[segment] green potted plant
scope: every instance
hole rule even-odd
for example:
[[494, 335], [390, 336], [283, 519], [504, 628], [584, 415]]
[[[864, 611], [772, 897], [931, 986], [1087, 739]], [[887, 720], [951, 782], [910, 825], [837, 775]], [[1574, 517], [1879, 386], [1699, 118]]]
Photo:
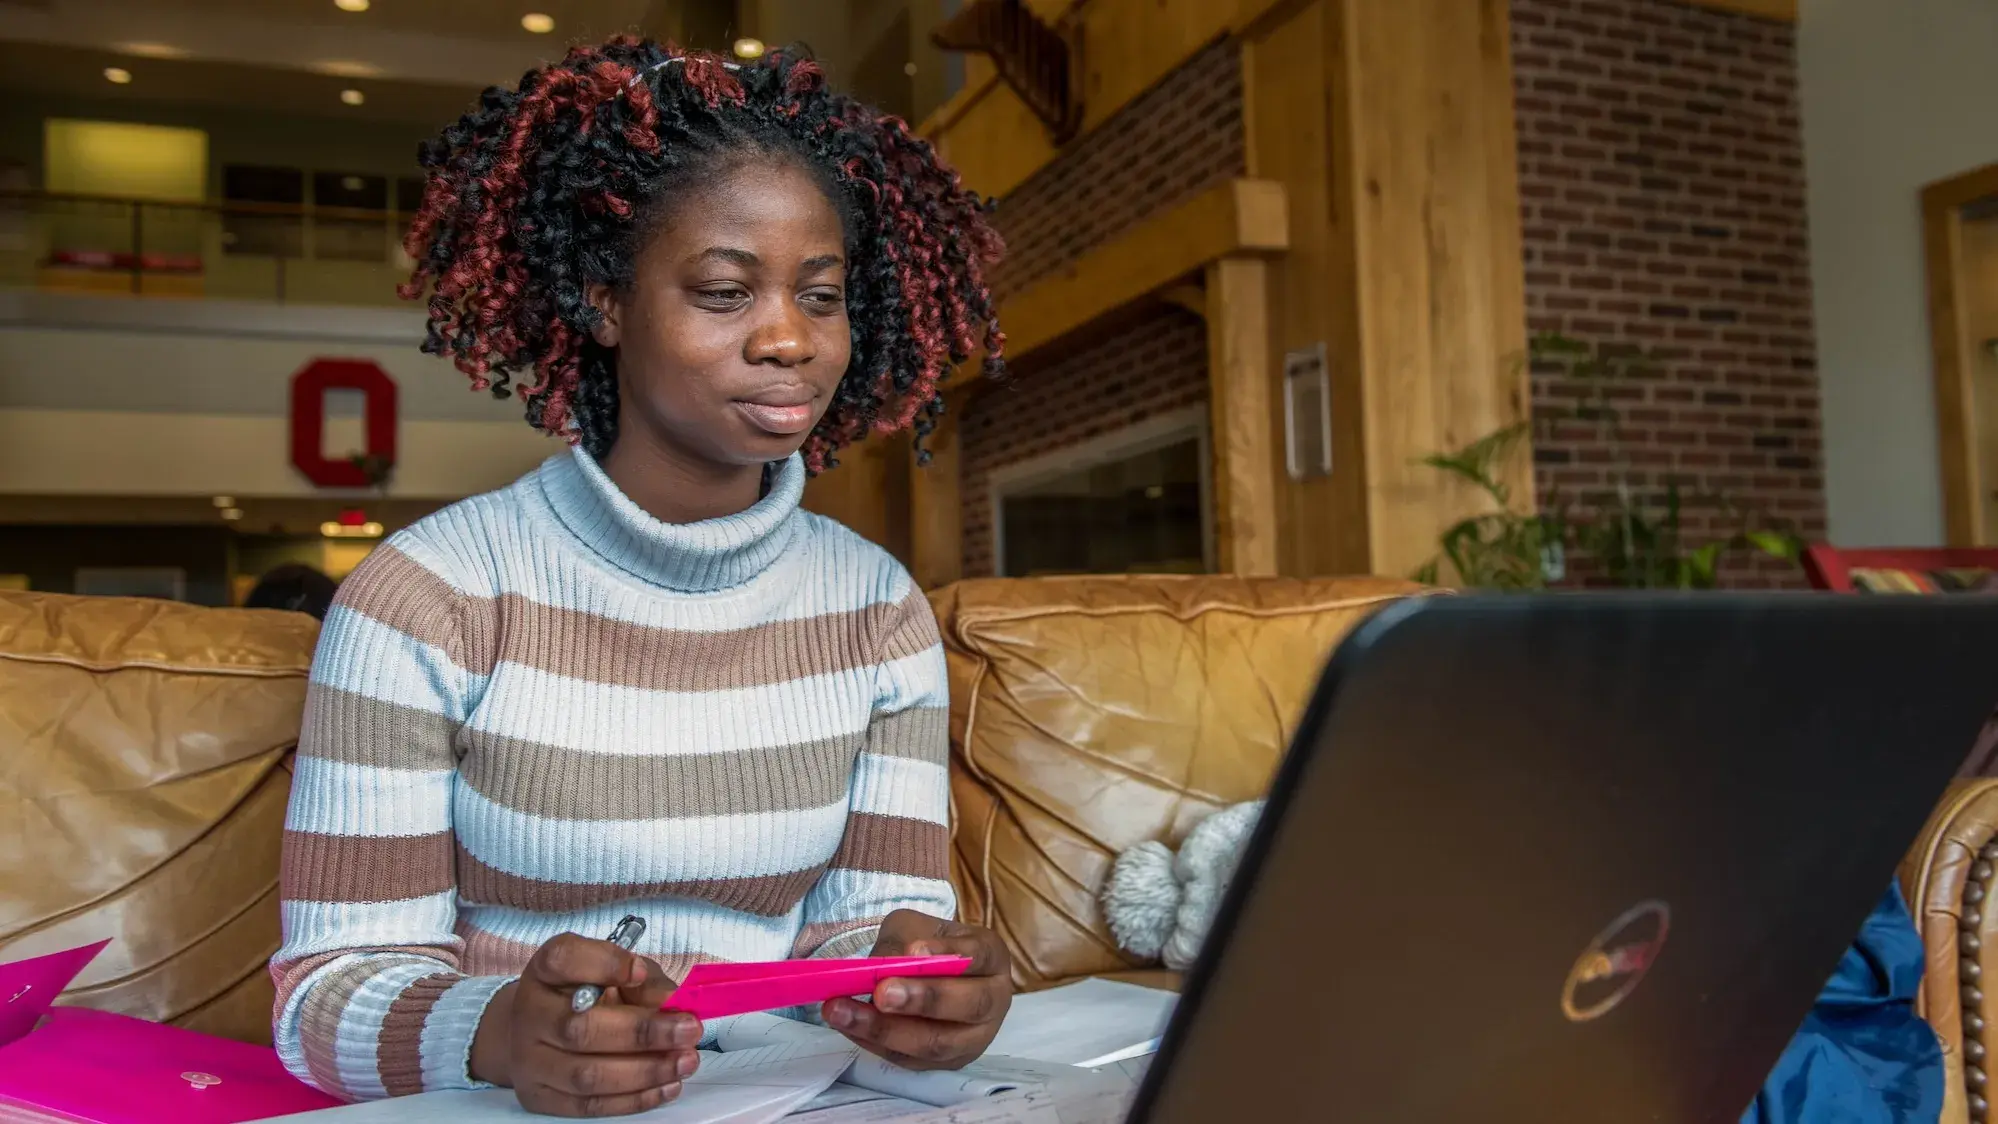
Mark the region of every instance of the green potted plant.
[[[1668, 483], [1661, 497], [1647, 498], [1634, 485], [1620, 427], [1622, 414], [1609, 390], [1616, 382], [1649, 376], [1654, 369], [1636, 349], [1604, 349], [1557, 334], [1543, 334], [1531, 340], [1525, 360], [1583, 391], [1572, 411], [1539, 410], [1534, 423], [1515, 423], [1452, 452], [1431, 455], [1422, 462], [1468, 483], [1491, 498], [1496, 509], [1458, 521], [1440, 535], [1438, 555], [1416, 573], [1417, 579], [1434, 585], [1448, 576], [1465, 587], [1505, 590], [1540, 589], [1566, 579], [1570, 550], [1592, 561], [1613, 586], [1636, 589], [1711, 589], [1718, 585], [1723, 561], [1744, 549], [1795, 562], [1802, 544], [1792, 532], [1718, 494], [1695, 497], [1705, 506], [1731, 513], [1737, 526], [1732, 532], [1697, 543], [1687, 537], [1682, 520], [1687, 501], [1676, 482]], [[1498, 471], [1536, 425], [1569, 419], [1595, 423], [1611, 450], [1610, 491], [1580, 510], [1560, 496], [1551, 497], [1545, 512], [1515, 511], [1514, 497]]]

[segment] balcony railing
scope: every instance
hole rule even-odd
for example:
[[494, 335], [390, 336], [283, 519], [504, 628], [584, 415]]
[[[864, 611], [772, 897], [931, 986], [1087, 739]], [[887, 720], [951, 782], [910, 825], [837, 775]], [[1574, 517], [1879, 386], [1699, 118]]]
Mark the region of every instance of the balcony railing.
[[410, 263], [399, 247], [410, 216], [393, 211], [276, 204], [164, 202], [98, 195], [0, 191], [0, 287], [165, 297], [188, 297], [304, 304], [389, 305], [398, 303], [395, 286], [409, 275]]

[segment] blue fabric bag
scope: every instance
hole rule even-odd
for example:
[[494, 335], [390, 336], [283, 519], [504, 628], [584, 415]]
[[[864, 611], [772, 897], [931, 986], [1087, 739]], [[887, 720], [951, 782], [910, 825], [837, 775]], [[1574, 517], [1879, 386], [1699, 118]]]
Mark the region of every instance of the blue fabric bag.
[[1929, 1026], [1915, 1014], [1914, 1003], [1925, 967], [1925, 950], [1897, 887], [1889, 889], [1875, 908], [1742, 1120], [1744, 1124], [1936, 1124], [1943, 1102], [1944, 1070], [1940, 1046]]

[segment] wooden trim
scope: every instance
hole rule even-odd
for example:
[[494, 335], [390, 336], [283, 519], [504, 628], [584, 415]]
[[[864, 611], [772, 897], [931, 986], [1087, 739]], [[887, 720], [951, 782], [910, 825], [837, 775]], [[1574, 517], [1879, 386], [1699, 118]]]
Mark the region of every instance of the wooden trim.
[[961, 418], [970, 398], [969, 387], [957, 387], [945, 392], [945, 413], [924, 444], [931, 456], [929, 464], [912, 467], [909, 473], [909, 568], [919, 588], [936, 589], [961, 579], [963, 572]]
[[[1208, 264], [1229, 257], [1280, 253], [1289, 245], [1287, 204], [1281, 184], [1239, 178], [1215, 187], [1169, 212], [1146, 221], [1111, 242], [1088, 253], [1066, 272], [1040, 281], [1002, 303], [998, 322], [1006, 333], [1008, 360], [1019, 360], [1055, 342], [1064, 340], [1109, 315], [1203, 271]], [[960, 382], [976, 377], [977, 363], [969, 364]]]
[[1799, 17], [1799, 0], [1684, 0], [1692, 6], [1779, 22], [1796, 23]]
[[1208, 348], [1212, 510], [1218, 572], [1243, 576], [1272, 576], [1279, 573], [1277, 501], [1273, 472], [1270, 333], [1268, 263], [1254, 257], [1229, 257], [1207, 266]]
[[1980, 200], [1998, 198], [1998, 163], [1929, 186], [1921, 193], [1939, 455], [1947, 544], [1959, 548], [1982, 544], [1989, 529], [1984, 526], [1982, 498], [1986, 484], [1979, 461], [1974, 390], [1975, 343], [1966, 337], [1968, 316], [1958, 282], [1962, 267], [1962, 208]]

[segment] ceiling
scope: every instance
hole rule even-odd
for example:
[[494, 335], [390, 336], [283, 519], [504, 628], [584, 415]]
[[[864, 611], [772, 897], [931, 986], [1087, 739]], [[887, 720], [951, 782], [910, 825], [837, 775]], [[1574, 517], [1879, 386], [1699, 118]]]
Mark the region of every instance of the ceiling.
[[[381, 79], [353, 80], [305, 71], [269, 69], [225, 62], [132, 58], [107, 51], [0, 41], [0, 90], [20, 91], [58, 100], [81, 99], [93, 104], [171, 103], [227, 107], [251, 104], [266, 112], [287, 117], [323, 117], [358, 121], [419, 123], [433, 129], [461, 115], [476, 97], [478, 86], [452, 86]], [[129, 85], [112, 85], [102, 73], [112, 65], [127, 70], [134, 78]], [[340, 102], [342, 90], [361, 87], [367, 100], [357, 108]]]
[[[570, 44], [634, 31], [666, 38], [684, 35], [687, 23], [716, 28], [732, 23], [733, 0], [371, 0], [367, 12], [345, 13], [331, 0], [0, 0], [0, 88], [109, 101], [160, 101], [247, 105], [277, 112], [436, 123], [455, 117], [484, 86], [516, 81], [523, 72], [562, 55]], [[520, 17], [531, 11], [555, 20], [554, 31], [539, 35], [523, 28]], [[340, 90], [358, 88], [367, 99], [361, 108], [340, 105]], [[105, 67], [130, 71], [132, 83], [117, 87], [104, 79]]]
[[[369, 10], [359, 14], [341, 11], [329, 0], [151, 0], [146, 6], [170, 17], [248, 21], [305, 34], [315, 29], [345, 29], [361, 26], [394, 33], [416, 33], [452, 39], [471, 39], [520, 44], [530, 49], [541, 49], [552, 40], [599, 39], [638, 28], [669, 5], [650, 0], [371, 0]], [[556, 30], [541, 36], [522, 29], [519, 18], [529, 11], [553, 16]]]

